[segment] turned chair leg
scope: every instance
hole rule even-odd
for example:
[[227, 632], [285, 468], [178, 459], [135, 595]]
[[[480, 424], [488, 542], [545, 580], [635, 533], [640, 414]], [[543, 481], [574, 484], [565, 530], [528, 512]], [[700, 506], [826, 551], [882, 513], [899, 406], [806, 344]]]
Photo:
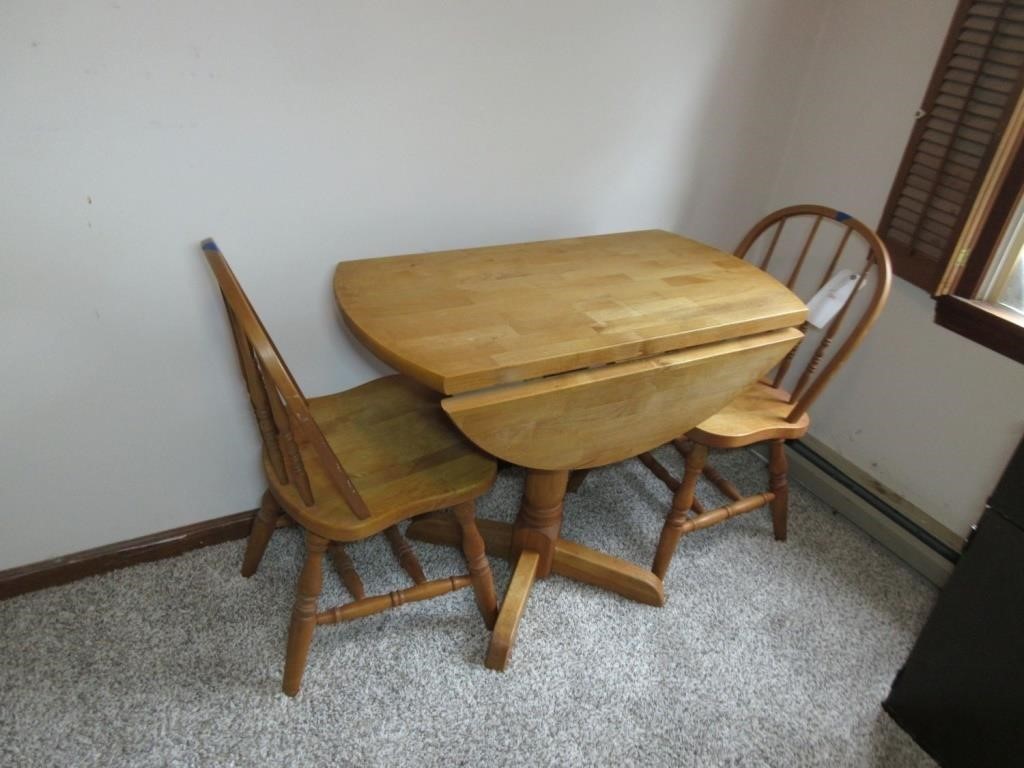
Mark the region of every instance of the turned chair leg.
[[779, 541], [785, 541], [787, 537], [788, 499], [788, 463], [785, 451], [785, 442], [781, 438], [771, 442], [769, 466], [769, 487], [775, 496], [770, 505], [772, 517], [774, 537]]
[[250, 577], [256, 572], [278, 520], [283, 512], [269, 488], [264, 494], [261, 501], [261, 505], [253, 521], [252, 526], [248, 539], [241, 569], [241, 574], [245, 577]]
[[295, 696], [299, 691], [316, 622], [317, 602], [322, 586], [322, 560], [328, 544], [328, 540], [310, 532], [305, 532], [307, 555], [300, 576], [288, 636], [286, 658], [282, 690], [289, 696]]
[[328, 547], [328, 551], [334, 564], [335, 569], [346, 588], [355, 600], [365, 599], [365, 589], [353, 562], [340, 542], [332, 542]]
[[417, 584], [425, 583], [426, 578], [421, 566], [411, 546], [401, 533], [395, 524], [385, 530], [385, 535], [400, 565], [413, 580]]
[[663, 580], [681, 537], [683, 527], [687, 519], [687, 514], [693, 503], [696, 484], [701, 475], [707, 454], [707, 447], [696, 443], [694, 447], [686, 456], [685, 472], [682, 481], [674, 494], [672, 508], [663, 527], [652, 568], [653, 573], [659, 578]]
[[496, 595], [491, 571], [485, 550], [485, 544], [476, 524], [474, 503], [470, 501], [456, 506], [454, 512], [462, 531], [462, 547], [470, 572], [477, 605], [488, 630], [493, 630], [498, 612]]

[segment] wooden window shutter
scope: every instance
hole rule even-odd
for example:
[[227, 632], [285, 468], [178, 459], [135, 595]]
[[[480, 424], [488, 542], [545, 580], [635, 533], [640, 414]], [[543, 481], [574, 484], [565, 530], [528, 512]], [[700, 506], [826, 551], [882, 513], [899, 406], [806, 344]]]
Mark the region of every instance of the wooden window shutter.
[[954, 248], [1024, 84], [1024, 0], [961, 0], [934, 72], [878, 228], [891, 253], [895, 274], [933, 294], [953, 256]]

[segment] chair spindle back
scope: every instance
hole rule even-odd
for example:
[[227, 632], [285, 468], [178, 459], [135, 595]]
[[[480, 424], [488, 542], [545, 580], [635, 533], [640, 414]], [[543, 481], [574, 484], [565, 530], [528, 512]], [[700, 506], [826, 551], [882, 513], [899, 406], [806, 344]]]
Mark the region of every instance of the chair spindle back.
[[[806, 359], [791, 391], [790, 402], [793, 406], [787, 418], [791, 422], [797, 421], [807, 410], [863, 338], [881, 312], [890, 290], [892, 271], [888, 251], [876, 233], [857, 219], [837, 210], [818, 205], [800, 205], [781, 209], [765, 217], [749, 231], [734, 253], [741, 258], [754, 257], [758, 246], [767, 241], [767, 247], [758, 267], [772, 273], [806, 301], [826, 286], [844, 260], [852, 240], [858, 241], [867, 254], [862, 262], [854, 262], [858, 272], [854, 290], [824, 327], [808, 358], [806, 348], [816, 336], [807, 322], [801, 329], [807, 334], [803, 342], [792, 350], [777, 367], [771, 386], [782, 387], [797, 357]], [[812, 219], [806, 237], [798, 237], [796, 247], [779, 248], [785, 226], [795, 219]], [[825, 243], [815, 241], [823, 224], [827, 222], [840, 229], [835, 249], [821, 248]], [[797, 255], [788, 259], [777, 257], [781, 250]], [[869, 289], [866, 300], [860, 294], [867, 285]], [[832, 349], [841, 332], [842, 342]], [[825, 258], [815, 258], [823, 249]]]
[[202, 249], [217, 280], [226, 309], [243, 376], [254, 412], [266, 456], [278, 483], [292, 486], [308, 508], [316, 503], [307, 468], [309, 458], [318, 462], [355, 515], [363, 520], [370, 516], [369, 510], [311, 415], [306, 400], [219, 248], [211, 238], [202, 241]]

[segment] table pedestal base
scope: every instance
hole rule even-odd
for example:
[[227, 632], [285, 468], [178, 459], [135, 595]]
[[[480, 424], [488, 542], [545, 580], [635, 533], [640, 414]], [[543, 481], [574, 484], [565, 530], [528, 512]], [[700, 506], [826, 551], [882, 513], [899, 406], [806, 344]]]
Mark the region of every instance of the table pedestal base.
[[[594, 550], [572, 541], [557, 537], [554, 542], [550, 572], [614, 592], [635, 601], [661, 607], [664, 603], [663, 583], [650, 571], [628, 561]], [[502, 604], [485, 662], [487, 667], [498, 670], [504, 669], [513, 646], [517, 629], [533, 582], [537, 578], [541, 555], [527, 547], [516, 558], [513, 551], [513, 525], [479, 518], [477, 523], [488, 554], [516, 561], [515, 570]], [[442, 545], [461, 546], [461, 532], [455, 520], [444, 514], [414, 520], [406, 531], [409, 538]]]

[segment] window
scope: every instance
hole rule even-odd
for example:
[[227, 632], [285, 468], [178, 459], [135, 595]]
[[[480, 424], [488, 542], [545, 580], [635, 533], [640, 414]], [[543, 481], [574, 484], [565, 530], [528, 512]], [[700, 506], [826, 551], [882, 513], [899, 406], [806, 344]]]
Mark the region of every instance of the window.
[[1018, 202], [1012, 218], [1008, 220], [1003, 242], [999, 246], [994, 263], [990, 269], [979, 292], [979, 298], [991, 303], [1024, 315], [1024, 260], [1020, 257], [1024, 249], [1024, 207]]
[[1024, 275], [1021, 253], [1024, 242], [1024, 203], [1019, 194], [1024, 184], [1024, 115], [1024, 0], [960, 0], [878, 229], [890, 250], [896, 274], [936, 296], [936, 322], [1024, 363], [1024, 316], [1020, 289]]

